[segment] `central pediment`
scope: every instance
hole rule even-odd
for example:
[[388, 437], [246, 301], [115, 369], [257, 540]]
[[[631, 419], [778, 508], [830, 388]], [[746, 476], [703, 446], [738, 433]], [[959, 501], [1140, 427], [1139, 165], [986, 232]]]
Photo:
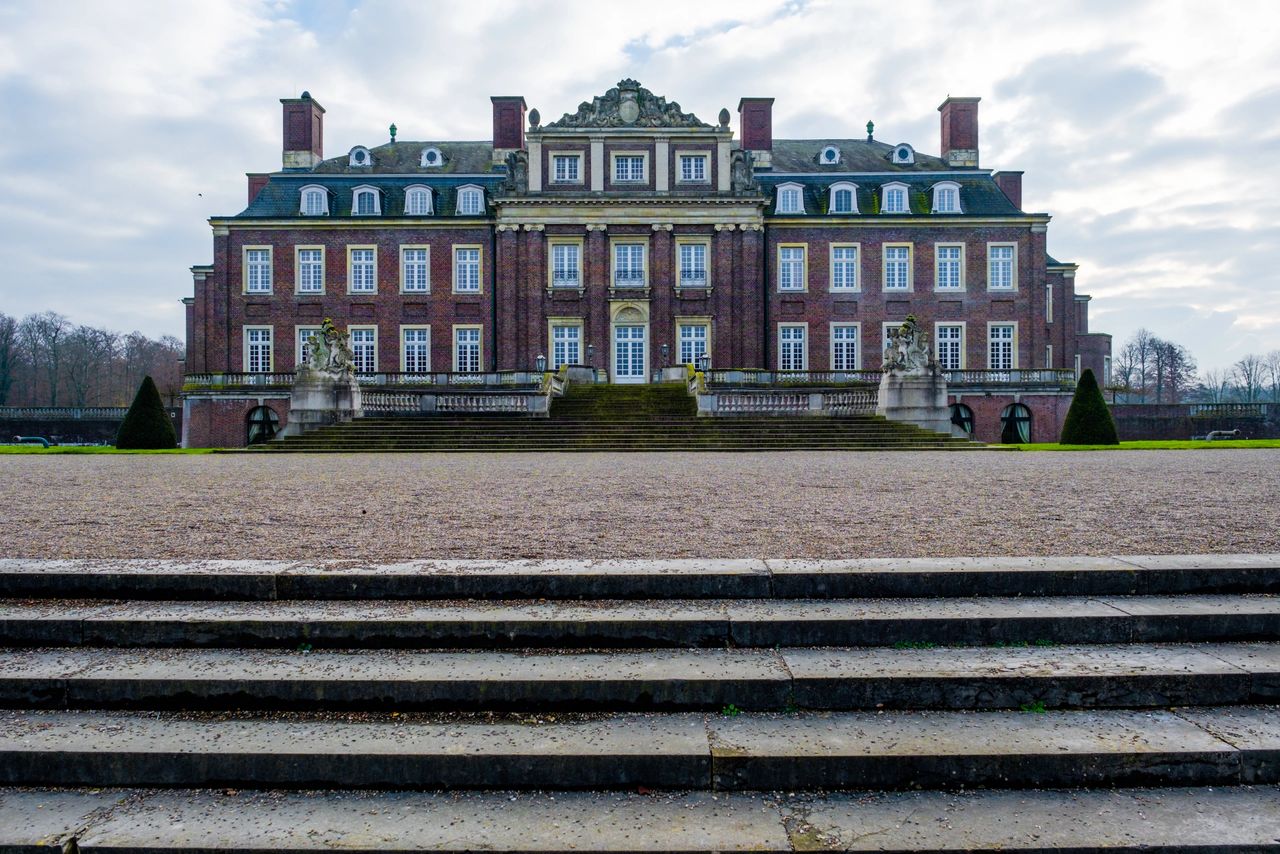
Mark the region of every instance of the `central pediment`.
[[682, 112], [678, 103], [667, 101], [665, 97], [655, 95], [632, 79], [624, 79], [605, 93], [581, 104], [575, 113], [567, 113], [559, 120], [545, 126], [549, 129], [635, 128], [711, 128], [692, 114]]

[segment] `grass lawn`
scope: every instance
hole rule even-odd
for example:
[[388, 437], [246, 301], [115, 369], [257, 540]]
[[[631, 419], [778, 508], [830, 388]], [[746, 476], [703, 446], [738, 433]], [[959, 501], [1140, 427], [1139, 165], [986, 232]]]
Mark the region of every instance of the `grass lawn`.
[[176, 449], [154, 450], [122, 450], [109, 446], [53, 446], [46, 448], [39, 445], [0, 445], [0, 455], [9, 454], [17, 455], [36, 454], [108, 454], [117, 455], [140, 454], [208, 454], [218, 449]]
[[994, 447], [1015, 449], [1023, 451], [1081, 451], [1104, 450], [1183, 450], [1249, 448], [1280, 448], [1280, 439], [1259, 439], [1257, 440], [1232, 440], [1210, 441], [1173, 440], [1131, 441], [1122, 442], [1118, 445], [1067, 445], [1056, 443], [1045, 443], [1010, 445], [995, 445]]

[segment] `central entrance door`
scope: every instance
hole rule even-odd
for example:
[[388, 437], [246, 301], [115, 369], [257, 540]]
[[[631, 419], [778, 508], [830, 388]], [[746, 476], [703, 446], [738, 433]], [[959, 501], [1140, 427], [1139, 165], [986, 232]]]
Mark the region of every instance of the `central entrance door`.
[[614, 343], [613, 374], [615, 383], [643, 383], [647, 381], [647, 325], [620, 325], [614, 325]]

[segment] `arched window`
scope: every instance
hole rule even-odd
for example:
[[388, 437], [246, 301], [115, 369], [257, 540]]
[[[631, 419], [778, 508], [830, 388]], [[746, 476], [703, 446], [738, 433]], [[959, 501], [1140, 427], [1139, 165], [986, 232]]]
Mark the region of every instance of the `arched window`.
[[424, 186], [410, 186], [406, 191], [404, 211], [406, 215], [417, 216], [431, 215], [433, 211], [431, 190]]
[[352, 214], [362, 216], [380, 214], [380, 192], [375, 188], [367, 186], [360, 186], [353, 189]]
[[933, 197], [932, 212], [937, 213], [961, 213], [960, 194], [960, 187], [956, 182], [940, 182], [933, 187]]
[[254, 408], [248, 413], [247, 422], [248, 429], [247, 438], [247, 444], [251, 445], [264, 443], [272, 440], [276, 435], [279, 429], [279, 418], [276, 412], [267, 406], [259, 406]]
[[483, 192], [478, 186], [465, 186], [458, 189], [456, 214], [466, 216], [477, 216], [482, 215], [484, 207]]
[[950, 420], [953, 427], [953, 433], [957, 429], [963, 432], [965, 436], [972, 438], [974, 431], [974, 414], [970, 406], [960, 403], [950, 405]]
[[1018, 402], [1005, 407], [1001, 416], [1002, 431], [1001, 436], [1001, 444], [1016, 444], [1029, 443], [1031, 439], [1032, 415], [1028, 407]]
[[792, 183], [779, 185], [777, 189], [776, 212], [780, 214], [797, 214], [804, 213], [803, 195], [801, 185]]
[[900, 183], [885, 184], [882, 190], [881, 214], [900, 214], [909, 212], [908, 206], [907, 185]]
[[848, 182], [842, 182], [832, 185], [830, 191], [829, 212], [835, 214], [852, 214], [858, 212], [856, 189], [856, 185]]
[[328, 214], [328, 192], [321, 186], [306, 186], [300, 190], [300, 213], [307, 216], [319, 216]]

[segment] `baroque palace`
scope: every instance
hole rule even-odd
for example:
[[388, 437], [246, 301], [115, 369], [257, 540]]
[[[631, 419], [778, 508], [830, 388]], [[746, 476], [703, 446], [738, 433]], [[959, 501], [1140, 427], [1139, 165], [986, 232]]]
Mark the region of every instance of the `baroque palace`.
[[819, 384], [875, 375], [890, 331], [913, 315], [927, 333], [947, 383], [955, 429], [986, 441], [1054, 441], [1081, 368], [1109, 375], [1110, 335], [1088, 332], [1088, 296], [1075, 292], [1076, 265], [1057, 261], [1045, 251], [1049, 215], [1022, 210], [1022, 173], [980, 168], [978, 98], [947, 98], [940, 107], [940, 156], [876, 139], [870, 122], [865, 138], [775, 139], [771, 97], [740, 98], [735, 133], [728, 108], [710, 125], [629, 79], [547, 125], [519, 96], [492, 96], [492, 141], [402, 141], [364, 146], [324, 159], [324, 109], [309, 93], [283, 100], [283, 159], [279, 171], [248, 174], [248, 206], [237, 215], [212, 218], [213, 264], [193, 267], [194, 296], [188, 299], [184, 442], [190, 446], [236, 446], [271, 435], [289, 420], [289, 384], [323, 318], [348, 331], [361, 386], [370, 389], [502, 386], [564, 365], [585, 366], [599, 382], [642, 383], [698, 365], [713, 383]]

